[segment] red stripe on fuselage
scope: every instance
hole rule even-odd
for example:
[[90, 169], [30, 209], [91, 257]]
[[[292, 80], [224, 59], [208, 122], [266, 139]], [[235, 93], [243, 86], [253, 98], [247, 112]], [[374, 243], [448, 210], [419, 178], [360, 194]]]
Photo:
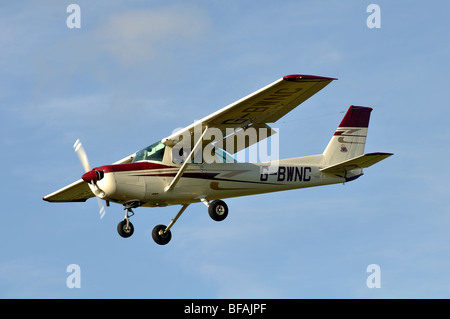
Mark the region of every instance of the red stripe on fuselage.
[[149, 162], [138, 162], [134, 163], [119, 164], [111, 165], [107, 165], [95, 168], [95, 169], [99, 171], [103, 171], [104, 173], [121, 172], [137, 171], [146, 170], [154, 170], [161, 169], [176, 168], [178, 168], [174, 166], [170, 166], [162, 164], [155, 163]]

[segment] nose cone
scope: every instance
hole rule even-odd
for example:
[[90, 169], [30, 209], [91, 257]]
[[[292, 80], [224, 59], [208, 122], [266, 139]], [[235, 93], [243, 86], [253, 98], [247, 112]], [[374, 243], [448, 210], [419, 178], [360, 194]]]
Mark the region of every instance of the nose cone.
[[102, 179], [104, 175], [103, 171], [98, 171], [94, 169], [93, 170], [86, 172], [82, 177], [83, 180], [88, 183], [96, 183], [97, 181]]
[[94, 170], [90, 170], [92, 171], [89, 171], [83, 175], [82, 174], [82, 178], [85, 182], [89, 183], [98, 181], [97, 180], [97, 175], [95, 171]]

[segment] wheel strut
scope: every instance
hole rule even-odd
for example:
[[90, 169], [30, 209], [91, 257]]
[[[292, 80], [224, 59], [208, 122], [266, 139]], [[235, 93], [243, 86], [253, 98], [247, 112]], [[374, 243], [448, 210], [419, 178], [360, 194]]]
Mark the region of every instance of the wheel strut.
[[165, 225], [159, 225], [155, 226], [152, 232], [152, 235], [153, 239], [157, 244], [162, 245], [166, 245], [171, 239], [171, 233], [170, 229], [175, 223], [181, 215], [186, 209], [189, 205], [190, 204], [184, 204], [180, 210], [175, 217], [171, 220], [170, 224], [166, 227]]
[[159, 234], [162, 235], [166, 234], [175, 223], [177, 220], [190, 204], [184, 204], [180, 210], [175, 217], [176, 218], [171, 219], [171, 221], [167, 227], [163, 230], [161, 230], [160, 229]]
[[131, 217], [135, 214], [134, 213], [131, 207], [125, 207], [124, 210], [126, 210], [125, 217], [124, 215], [124, 219], [126, 222], [126, 227], [129, 228], [129, 223], [130, 225], [129, 218]]

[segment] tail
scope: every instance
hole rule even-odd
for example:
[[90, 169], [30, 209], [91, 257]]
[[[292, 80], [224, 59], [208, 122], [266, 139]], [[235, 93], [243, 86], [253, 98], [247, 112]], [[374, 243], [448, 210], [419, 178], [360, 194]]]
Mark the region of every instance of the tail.
[[364, 154], [365, 145], [372, 108], [359, 106], [350, 106], [350, 107], [326, 148], [323, 154], [326, 167], [320, 171], [327, 173], [344, 173], [346, 177], [351, 177], [346, 173], [353, 169], [351, 176], [359, 176], [363, 174], [362, 169], [370, 166], [392, 155], [391, 153], [376, 153]]
[[371, 112], [373, 108], [356, 106], [350, 106], [350, 107], [326, 148], [323, 154], [327, 165], [331, 165], [336, 164], [363, 154], [365, 146]]

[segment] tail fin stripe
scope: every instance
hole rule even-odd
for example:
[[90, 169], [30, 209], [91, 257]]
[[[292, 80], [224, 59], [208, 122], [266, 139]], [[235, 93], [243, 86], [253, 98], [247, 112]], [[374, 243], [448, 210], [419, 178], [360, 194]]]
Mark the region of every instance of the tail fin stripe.
[[370, 114], [373, 109], [369, 107], [354, 106], [352, 105], [349, 109], [347, 113], [340, 124], [339, 127], [363, 127], [367, 128], [369, 124], [369, 122]]

